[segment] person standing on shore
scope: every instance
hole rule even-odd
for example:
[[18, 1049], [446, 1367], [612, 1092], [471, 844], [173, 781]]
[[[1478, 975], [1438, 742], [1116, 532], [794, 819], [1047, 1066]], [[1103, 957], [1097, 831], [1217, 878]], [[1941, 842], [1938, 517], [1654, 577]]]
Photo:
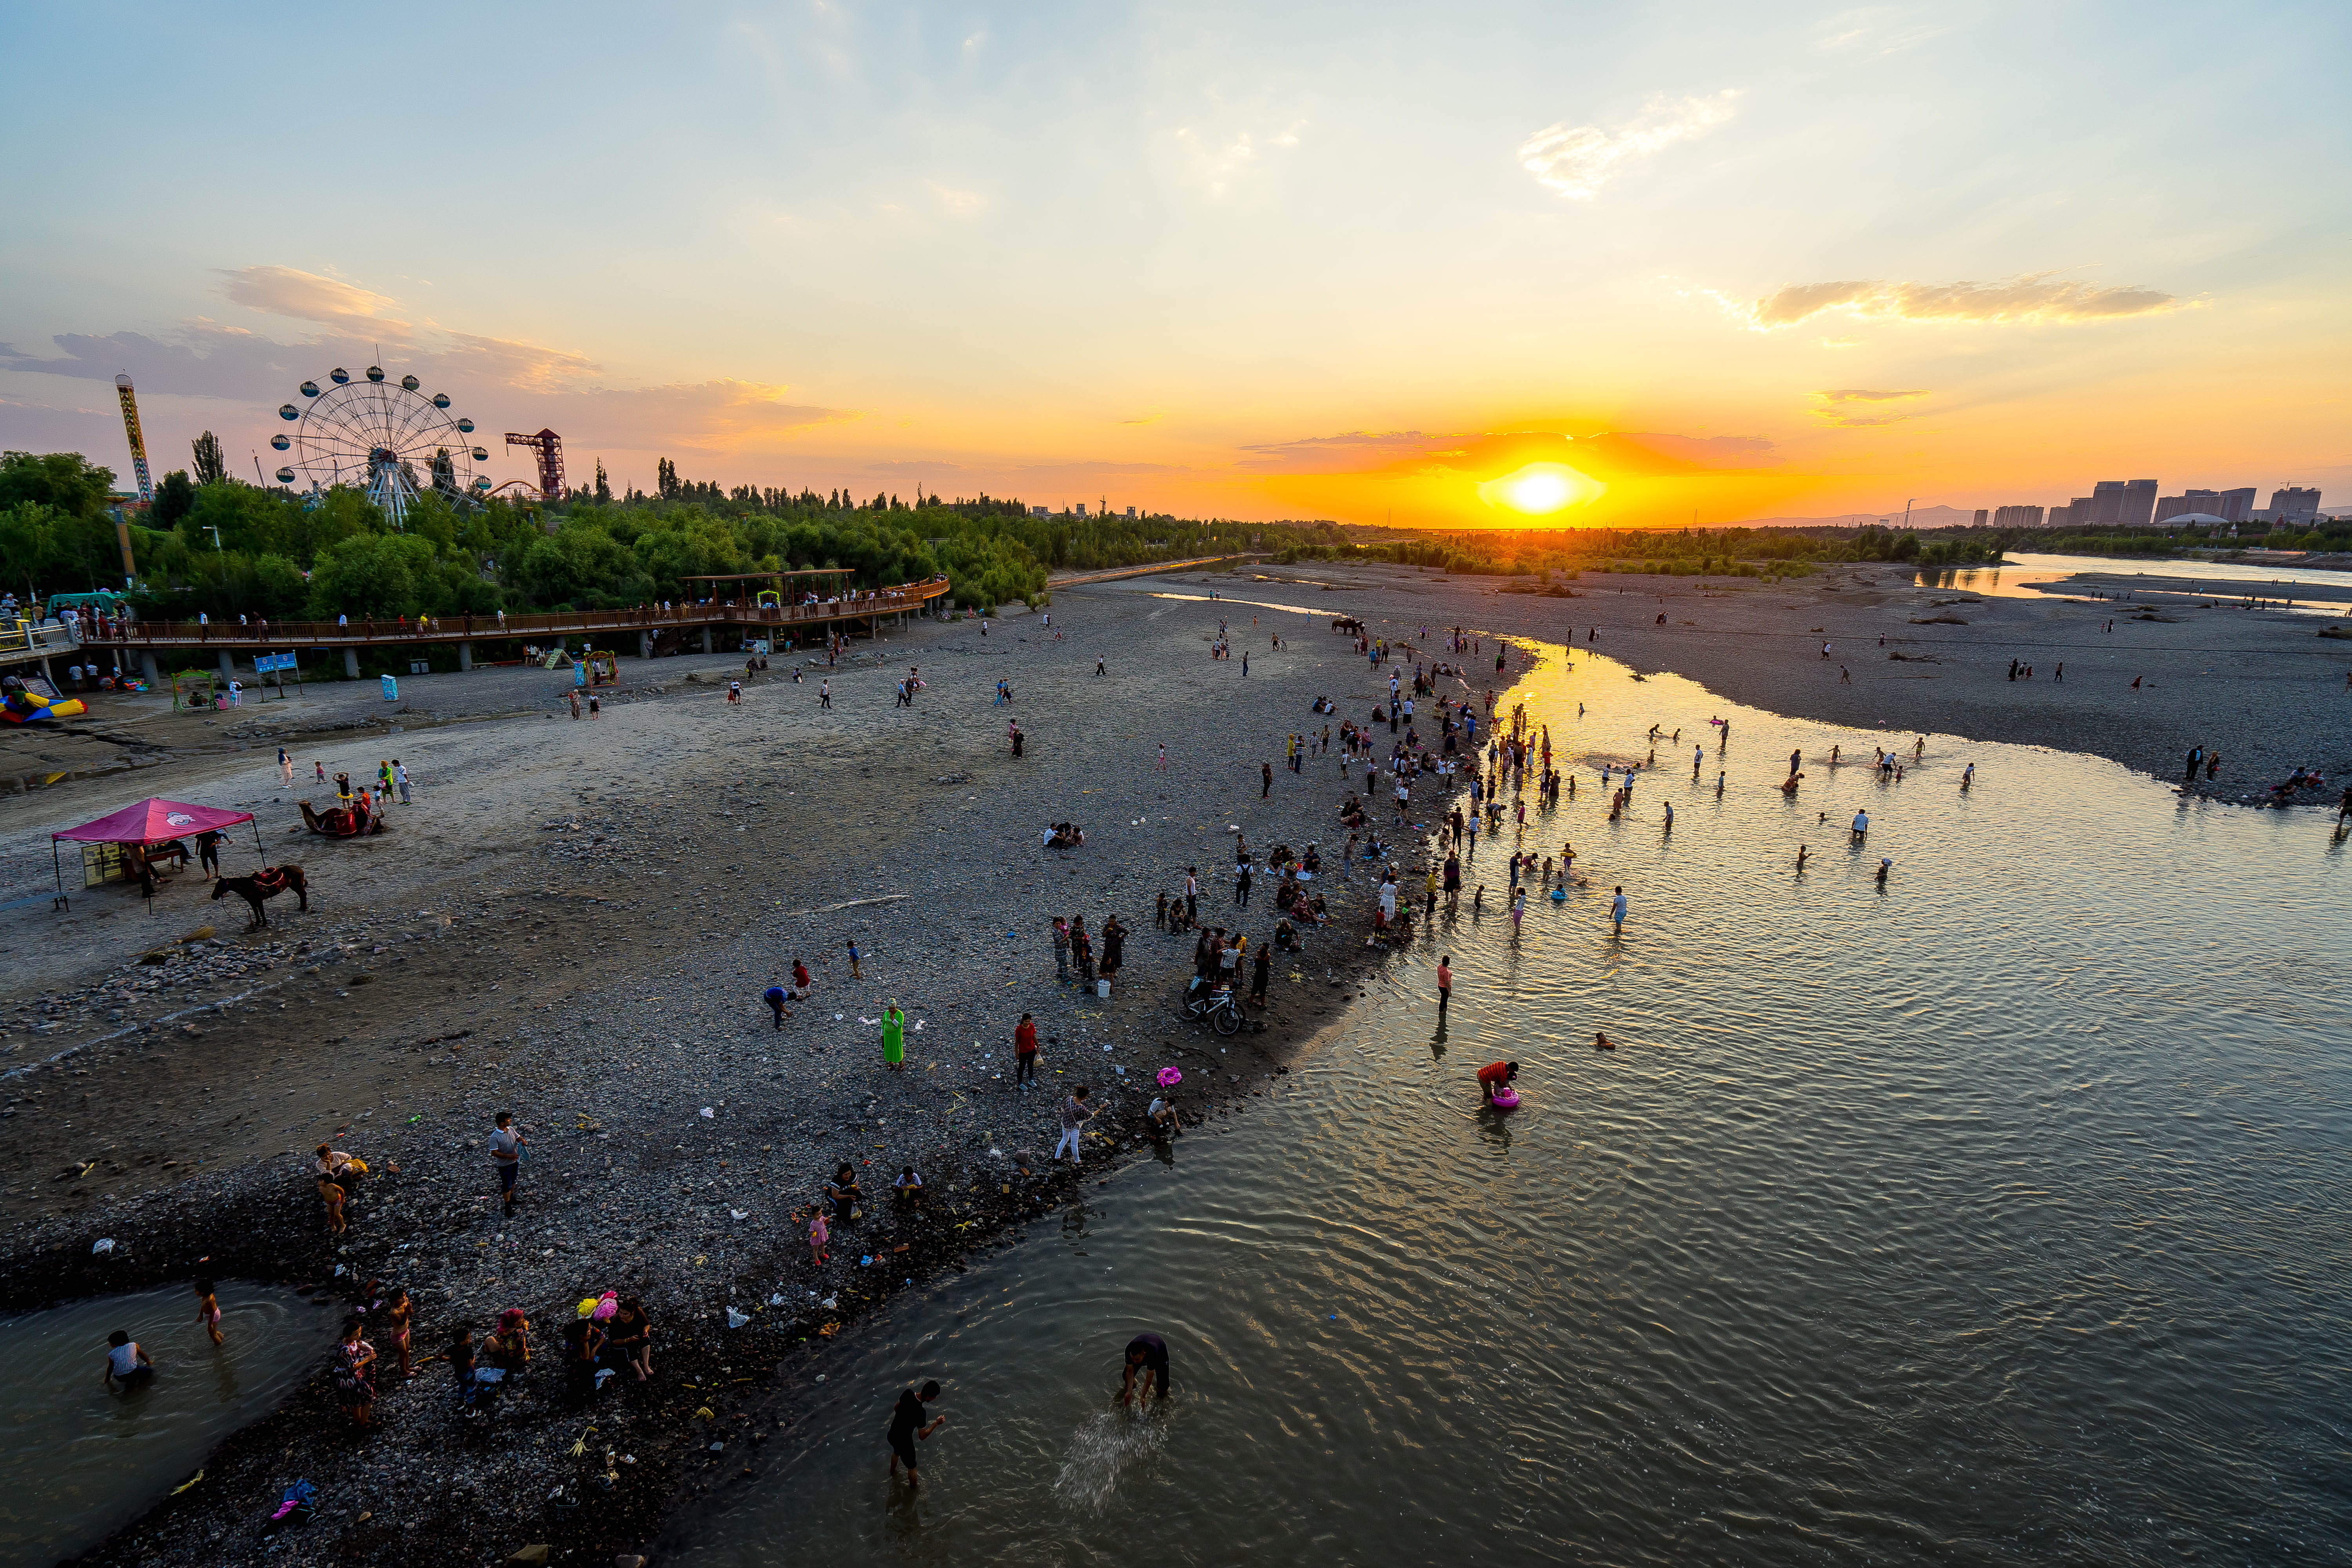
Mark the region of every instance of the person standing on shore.
[[1262, 762], [1261, 767], [1262, 780], [1261, 799], [1267, 797], [1270, 794], [1273, 773], [1270, 762]]
[[1058, 983], [1066, 984], [1069, 978], [1069, 965], [1070, 935], [1067, 920], [1057, 916], [1052, 922], [1052, 937]]
[[293, 764], [289, 754], [282, 745], [278, 749], [278, 759], [283, 783], [290, 785], [293, 775]]
[[1236, 891], [1236, 907], [1244, 907], [1248, 904], [1254, 879], [1252, 863], [1245, 859], [1237, 867], [1235, 882]]
[[1086, 1103], [1090, 1091], [1088, 1086], [1081, 1084], [1075, 1087], [1059, 1108], [1058, 1117], [1061, 1131], [1052, 1158], [1058, 1163], [1066, 1148], [1074, 1165], [1082, 1165], [1081, 1135], [1086, 1123], [1096, 1113]]
[[511, 1113], [503, 1110], [496, 1114], [490, 1142], [491, 1154], [497, 1173], [504, 1208], [511, 1214], [517, 1200], [520, 1152], [526, 1141], [514, 1127]]
[[1036, 1029], [1032, 1014], [1023, 1013], [1013, 1036], [1016, 1070], [1015, 1091], [1024, 1091], [1034, 1080], [1038, 1045]]
[[903, 1391], [895, 1406], [887, 1437], [892, 1452], [888, 1471], [894, 1479], [903, 1460], [910, 1490], [919, 1488], [915, 1445], [916, 1440], [926, 1440], [944, 1423], [944, 1415], [924, 1423], [924, 1405], [940, 1397], [941, 1386], [935, 1380], [924, 1382], [919, 1392], [911, 1386]]
[[904, 1042], [905, 1021], [902, 1010], [894, 1003], [886, 1008], [881, 1026], [886, 1067], [892, 1071], [903, 1070], [905, 1056]]

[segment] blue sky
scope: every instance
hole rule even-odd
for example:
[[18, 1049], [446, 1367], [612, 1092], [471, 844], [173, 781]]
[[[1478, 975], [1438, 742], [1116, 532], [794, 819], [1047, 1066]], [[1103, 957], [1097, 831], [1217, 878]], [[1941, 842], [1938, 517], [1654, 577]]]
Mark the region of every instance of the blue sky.
[[1642, 437], [1738, 439], [1737, 459], [1603, 460], [1567, 521], [2062, 500], [2099, 478], [2345, 487], [2347, 115], [2328, 100], [2347, 54], [2343, 7], [1750, 6], [875, 6], [242, 8], [232, 22], [176, 9], [13, 6], [0, 306], [0, 440], [123, 463], [107, 380], [133, 372], [159, 468], [180, 466], [196, 429], [216, 428], [235, 455], [261, 446], [295, 381], [373, 353], [447, 391], [488, 427], [562, 430], [577, 473], [601, 454], [619, 479], [647, 483], [656, 457], [727, 482], [996, 492], [1240, 514], [1496, 521], [1485, 437]]

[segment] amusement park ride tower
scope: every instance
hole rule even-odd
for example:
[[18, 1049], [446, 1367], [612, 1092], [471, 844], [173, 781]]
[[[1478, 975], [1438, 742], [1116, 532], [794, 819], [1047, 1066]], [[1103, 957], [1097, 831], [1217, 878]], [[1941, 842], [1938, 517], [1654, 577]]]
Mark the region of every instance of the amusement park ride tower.
[[536, 453], [539, 476], [539, 486], [542, 500], [552, 501], [561, 499], [564, 493], [562, 459], [560, 436], [547, 427], [533, 435], [508, 432], [504, 438], [509, 447], [524, 447]]
[[[126, 372], [114, 378], [134, 468], [140, 504], [143, 507], [152, 504], [152, 477], [137, 409], [132, 381]], [[116, 527], [127, 588], [136, 587], [135, 570], [128, 521], [118, 508], [116, 514]]]

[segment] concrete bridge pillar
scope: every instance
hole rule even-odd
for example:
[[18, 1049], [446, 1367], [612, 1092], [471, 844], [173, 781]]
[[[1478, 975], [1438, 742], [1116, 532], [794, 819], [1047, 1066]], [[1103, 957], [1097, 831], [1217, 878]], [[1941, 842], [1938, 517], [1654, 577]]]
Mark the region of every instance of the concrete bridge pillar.
[[700, 637], [701, 651], [706, 655], [714, 652], [713, 634], [710, 627], [706, 626], [701, 629]]
[[143, 679], [152, 686], [161, 686], [163, 677], [158, 659], [152, 649], [142, 649], [139, 656], [141, 668]]
[[345, 674], [348, 679], [358, 679], [361, 673], [360, 667], [355, 649], [347, 647], [341, 650]]
[[236, 673], [230, 652], [222, 648], [217, 657], [218, 670], [224, 680], [232, 679]]
[[639, 657], [643, 659], [650, 659], [654, 655], [654, 638], [652, 633], [641, 631], [638, 636], [639, 648]]
[[461, 642], [457, 647], [457, 655], [460, 672], [470, 671], [473, 667], [473, 645], [469, 642]]

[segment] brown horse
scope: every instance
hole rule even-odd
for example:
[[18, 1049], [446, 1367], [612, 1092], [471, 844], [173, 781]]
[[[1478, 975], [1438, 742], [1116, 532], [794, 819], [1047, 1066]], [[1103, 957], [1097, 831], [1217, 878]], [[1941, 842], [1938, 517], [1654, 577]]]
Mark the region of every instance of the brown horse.
[[266, 928], [268, 924], [264, 909], [264, 900], [289, 889], [297, 892], [301, 910], [308, 912], [307, 884], [302, 868], [293, 865], [267, 868], [249, 876], [216, 879], [212, 898], [215, 901], [232, 891], [247, 900], [254, 917], [248, 930]]

